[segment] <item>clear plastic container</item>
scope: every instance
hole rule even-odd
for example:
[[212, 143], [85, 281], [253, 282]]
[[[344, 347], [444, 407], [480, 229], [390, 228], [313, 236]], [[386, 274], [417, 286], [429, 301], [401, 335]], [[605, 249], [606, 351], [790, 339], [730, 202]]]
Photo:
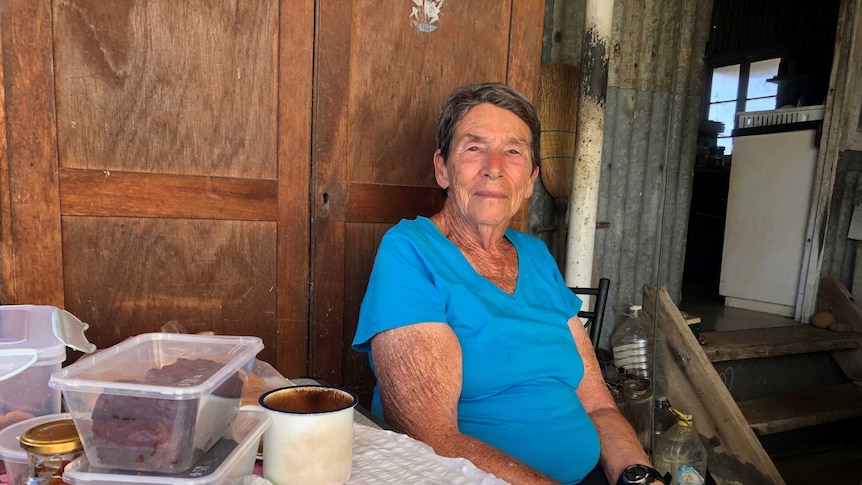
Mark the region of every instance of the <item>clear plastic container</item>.
[[652, 381], [653, 375], [652, 369], [653, 365], [655, 328], [653, 324], [643, 313], [641, 305], [630, 305], [628, 318], [615, 331], [612, 336], [611, 341], [615, 365], [624, 368], [626, 373]]
[[0, 430], [17, 422], [39, 416], [61, 413], [61, 392], [48, 386], [51, 373], [60, 369], [66, 357], [66, 347], [62, 341], [55, 336], [52, 323], [52, 315], [56, 307], [45, 305], [0, 305]]
[[[654, 467], [662, 474], [670, 473], [673, 484], [684, 483], [692, 485], [696, 485], [705, 483], [707, 467], [708, 451], [702, 441], [693, 423], [691, 415], [684, 414], [672, 407], [671, 412], [675, 414], [677, 418], [676, 424], [660, 436], [657, 442], [653, 458]], [[686, 474], [686, 481], [680, 481], [681, 474]]]
[[78, 361], [52, 374], [49, 385], [61, 391], [80, 435], [89, 463], [96, 467], [133, 471], [177, 473], [188, 470], [223, 434], [235, 417], [256, 356], [264, 347], [260, 338], [156, 333], [149, 333], [136, 336]]
[[263, 410], [241, 409], [223, 437], [188, 471], [176, 475], [97, 469], [91, 466], [86, 456], [82, 456], [67, 466], [63, 478], [68, 484], [83, 485], [116, 485], [125, 484], [148, 485], [219, 485], [230, 479], [252, 474], [261, 438], [270, 424], [270, 419]]
[[71, 418], [71, 414], [65, 413], [60, 413], [36, 417], [15, 423], [7, 427], [0, 431], [0, 456], [5, 466], [5, 471], [7, 475], [7, 482], [10, 484], [17, 484], [26, 478], [30, 467], [27, 453], [20, 446], [19, 437], [33, 427], [44, 423]]
[[612, 348], [615, 365], [622, 370], [621, 397], [616, 403], [620, 411], [633, 427], [643, 448], [649, 450], [652, 446], [653, 412], [654, 347], [655, 327], [642, 311], [641, 305], [631, 305], [627, 319], [616, 329], [611, 339]]

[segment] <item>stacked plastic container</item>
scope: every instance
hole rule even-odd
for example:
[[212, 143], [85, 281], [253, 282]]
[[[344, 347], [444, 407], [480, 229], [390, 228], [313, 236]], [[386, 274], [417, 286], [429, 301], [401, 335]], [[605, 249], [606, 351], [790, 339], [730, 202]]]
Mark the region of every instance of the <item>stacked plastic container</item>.
[[198, 484], [219, 483], [231, 477], [251, 474], [261, 435], [269, 425], [269, 418], [260, 410], [239, 410], [244, 389], [257, 355], [264, 346], [259, 338], [247, 336], [210, 336], [164, 333], [147, 333], [133, 337], [78, 361], [53, 373], [48, 384], [61, 391], [84, 447], [84, 455], [65, 468], [64, 481], [81, 485], [112, 484]]
[[52, 324], [52, 315], [56, 307], [44, 305], [1, 305], [0, 310], [0, 430], [17, 422], [34, 417], [57, 413], [61, 411], [61, 391], [49, 388], [49, 378], [54, 371], [59, 370], [66, 357], [66, 346], [55, 335]]
[[172, 474], [143, 473], [124, 470], [105, 470], [92, 466], [85, 455], [71, 463], [66, 469], [63, 480], [68, 483], [78, 485], [112, 485], [125, 484], [148, 485], [220, 485], [228, 480], [252, 474], [257, 455], [259, 442], [264, 432], [269, 427], [269, 419], [263, 411], [242, 409], [238, 411], [237, 415], [221, 440], [217, 441], [188, 471]]
[[[239, 410], [242, 396], [257, 354], [264, 348], [260, 338], [247, 336], [209, 336], [163, 333], [148, 333], [132, 337], [111, 347], [85, 357], [64, 368], [59, 366], [66, 354], [62, 342], [51, 355], [52, 367], [41, 382], [46, 394], [57, 394], [48, 411], [60, 412], [60, 393], [83, 444], [85, 454], [66, 467], [63, 479], [68, 483], [83, 485], [114, 484], [217, 484], [234, 477], [251, 474], [261, 437], [271, 421], [261, 410]], [[21, 451], [12, 449], [25, 429], [0, 434], [0, 455], [19, 464]], [[22, 315], [16, 315], [16, 321], [4, 317], [1, 336], [6, 342], [14, 334], [16, 343], [21, 341]], [[23, 422], [22, 427], [38, 424]]]
[[5, 471], [8, 479], [16, 477], [27, 464], [26, 454], [17, 445], [17, 435], [14, 439], [15, 448], [6, 448], [2, 435], [10, 435], [15, 430], [5, 431], [12, 428], [19, 429], [19, 423], [31, 421], [35, 424], [39, 424], [35, 418], [46, 417], [50, 420], [61, 411], [61, 392], [48, 386], [50, 375], [61, 367], [66, 358], [66, 346], [54, 333], [52, 319], [56, 307], [45, 305], [0, 305], [0, 475]]

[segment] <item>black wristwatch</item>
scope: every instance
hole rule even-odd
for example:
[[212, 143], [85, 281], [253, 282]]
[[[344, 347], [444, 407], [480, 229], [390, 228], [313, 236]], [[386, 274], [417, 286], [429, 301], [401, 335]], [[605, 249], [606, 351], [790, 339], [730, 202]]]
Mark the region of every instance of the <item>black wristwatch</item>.
[[670, 483], [669, 476], [664, 477], [655, 469], [646, 465], [636, 464], [625, 468], [617, 481], [616, 485], [643, 485], [658, 481], [666, 485]]

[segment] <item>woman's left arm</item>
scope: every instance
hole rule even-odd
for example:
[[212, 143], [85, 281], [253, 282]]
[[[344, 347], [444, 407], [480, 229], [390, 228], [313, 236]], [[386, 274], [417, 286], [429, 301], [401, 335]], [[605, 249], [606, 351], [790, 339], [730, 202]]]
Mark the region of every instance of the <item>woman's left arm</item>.
[[589, 416], [597, 429], [600, 441], [600, 463], [610, 484], [615, 484], [622, 472], [627, 466], [635, 464], [651, 465], [649, 460], [639, 441], [634, 429], [619, 411], [604, 381], [596, 355], [588, 336], [579, 318], [575, 316], [569, 320], [569, 326], [584, 366], [584, 376], [576, 393]]

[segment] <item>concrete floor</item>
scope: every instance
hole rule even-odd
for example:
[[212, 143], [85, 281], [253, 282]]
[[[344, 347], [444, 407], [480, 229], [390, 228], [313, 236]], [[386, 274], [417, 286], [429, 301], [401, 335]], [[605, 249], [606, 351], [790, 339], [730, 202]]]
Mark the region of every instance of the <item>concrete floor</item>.
[[802, 324], [793, 319], [777, 315], [724, 306], [724, 298], [692, 285], [688, 285], [683, 290], [682, 300], [679, 305], [680, 310], [692, 315], [702, 318], [701, 327], [701, 332], [735, 330], [754, 328], [763, 328], [798, 325]]

